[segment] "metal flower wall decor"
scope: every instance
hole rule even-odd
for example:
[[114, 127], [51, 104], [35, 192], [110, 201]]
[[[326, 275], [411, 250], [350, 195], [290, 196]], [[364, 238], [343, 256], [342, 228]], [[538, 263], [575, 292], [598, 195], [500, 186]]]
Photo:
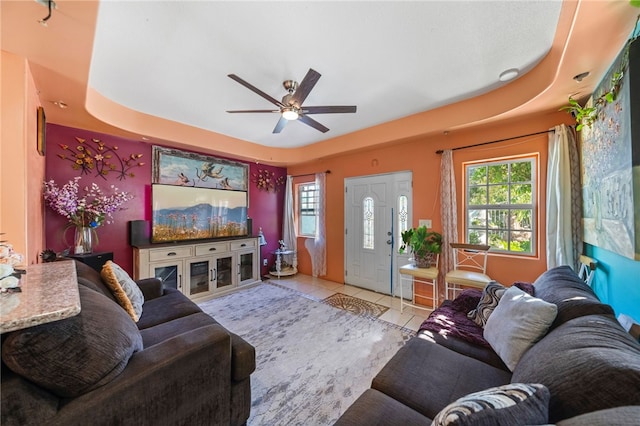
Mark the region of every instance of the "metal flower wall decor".
[[82, 138], [76, 137], [77, 145], [74, 147], [64, 144], [58, 144], [66, 153], [57, 154], [59, 158], [72, 162], [72, 169], [80, 171], [80, 174], [94, 174], [106, 180], [106, 176], [110, 174], [115, 174], [118, 179], [122, 180], [128, 177], [134, 177], [133, 168], [142, 166], [146, 163], [139, 161], [143, 154], [131, 154], [125, 157], [121, 157], [118, 152], [118, 146], [110, 146], [95, 137], [88, 141]]
[[284, 185], [285, 181], [285, 176], [280, 176], [276, 177], [275, 172], [264, 169], [259, 169], [257, 173], [253, 173], [252, 177], [252, 181], [255, 183], [257, 188], [269, 192], [274, 192], [279, 190]]

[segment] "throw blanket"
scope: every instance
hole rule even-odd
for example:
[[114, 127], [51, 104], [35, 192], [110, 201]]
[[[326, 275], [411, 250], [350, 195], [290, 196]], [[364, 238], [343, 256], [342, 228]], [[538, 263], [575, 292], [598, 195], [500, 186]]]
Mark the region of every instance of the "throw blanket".
[[[490, 347], [489, 343], [483, 338], [483, 328], [467, 317], [467, 313], [476, 308], [481, 296], [482, 291], [477, 289], [465, 289], [453, 300], [445, 300], [438, 308], [433, 311], [420, 327], [419, 331], [428, 331], [439, 334], [443, 336], [459, 338], [474, 344], [486, 347]], [[534, 295], [534, 288], [531, 283], [517, 282], [512, 284], [531, 295]]]

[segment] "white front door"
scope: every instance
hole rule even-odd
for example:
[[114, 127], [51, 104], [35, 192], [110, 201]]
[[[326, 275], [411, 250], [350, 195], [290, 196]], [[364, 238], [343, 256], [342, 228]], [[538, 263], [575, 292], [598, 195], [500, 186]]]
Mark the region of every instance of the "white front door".
[[345, 179], [345, 283], [391, 295], [397, 282], [398, 261], [406, 263], [406, 255], [397, 254], [400, 238], [400, 233], [410, 222], [412, 172], [400, 172], [388, 174]]

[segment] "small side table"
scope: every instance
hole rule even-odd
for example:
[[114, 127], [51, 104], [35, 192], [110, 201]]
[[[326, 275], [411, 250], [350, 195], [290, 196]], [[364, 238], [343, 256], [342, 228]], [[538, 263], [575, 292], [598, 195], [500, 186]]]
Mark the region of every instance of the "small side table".
[[100, 273], [104, 264], [109, 260], [113, 261], [113, 252], [103, 252], [99, 253], [79, 254], [74, 254], [67, 256], [76, 260], [89, 266]]
[[296, 252], [292, 250], [281, 250], [279, 249], [272, 253], [276, 254], [275, 271], [270, 272], [270, 275], [275, 276], [279, 278], [282, 276], [291, 276], [297, 274], [297, 267], [296, 262], [283, 269], [282, 266], [282, 256], [292, 255], [295, 257]]
[[[434, 310], [437, 306], [437, 281], [439, 270], [437, 266], [429, 268], [419, 268], [411, 264], [403, 265], [399, 270], [401, 275], [400, 290], [400, 300], [401, 314], [405, 305], [420, 309], [429, 310]], [[432, 286], [432, 308], [415, 304], [415, 287], [414, 282], [418, 282], [430, 285]], [[411, 303], [405, 301], [403, 297], [403, 281], [409, 281], [413, 287], [413, 295]]]

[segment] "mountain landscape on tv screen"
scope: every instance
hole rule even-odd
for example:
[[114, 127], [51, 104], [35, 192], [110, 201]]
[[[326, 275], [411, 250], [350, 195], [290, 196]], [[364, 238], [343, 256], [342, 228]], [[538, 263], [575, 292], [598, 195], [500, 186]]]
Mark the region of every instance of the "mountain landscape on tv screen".
[[203, 203], [194, 206], [183, 208], [168, 208], [153, 211], [153, 227], [152, 238], [154, 242], [194, 239], [200, 239], [247, 235], [247, 207], [225, 208]]

